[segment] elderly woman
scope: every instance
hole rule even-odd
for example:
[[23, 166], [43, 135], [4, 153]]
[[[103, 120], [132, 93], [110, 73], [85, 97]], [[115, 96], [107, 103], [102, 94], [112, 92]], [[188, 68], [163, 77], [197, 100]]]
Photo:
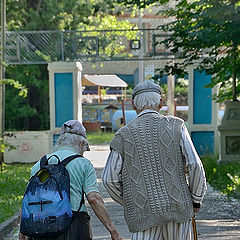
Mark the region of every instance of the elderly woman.
[[[71, 206], [74, 217], [69, 230], [65, 233], [55, 238], [46, 238], [46, 239], [69, 240], [87, 240], [92, 239], [92, 234], [89, 220], [90, 220], [85, 204], [83, 204], [80, 210], [79, 207], [84, 193], [85, 194], [90, 205], [97, 216], [109, 232], [111, 235], [112, 240], [117, 240], [122, 239], [110, 219], [102, 198], [99, 192], [95, 170], [93, 166], [89, 160], [83, 157], [79, 157], [74, 159], [65, 166], [68, 171], [70, 176], [70, 196]], [[66, 158], [78, 154], [82, 156], [85, 151], [89, 151], [89, 147], [85, 129], [79, 121], [75, 120], [70, 120], [64, 123], [54, 152], [47, 156], [57, 155], [61, 161]], [[31, 173], [32, 176], [36, 174], [40, 168], [40, 160], [33, 167]], [[57, 162], [57, 158], [53, 157], [49, 159], [49, 164]], [[19, 233], [19, 239], [27, 239], [23, 234]], [[37, 238], [29, 238], [33, 240]]]
[[[132, 232], [131, 240], [189, 240], [191, 232], [191, 218], [199, 209], [206, 190], [206, 182], [205, 173], [201, 162], [195, 150], [187, 130], [182, 119], [171, 116], [165, 116], [159, 113], [162, 106], [162, 96], [160, 86], [149, 81], [137, 85], [134, 89], [132, 95], [132, 105], [138, 116], [126, 125], [119, 129], [110, 143], [111, 151], [102, 175], [103, 184], [113, 199], [124, 206], [124, 216], [130, 231]], [[185, 168], [189, 173], [189, 183], [187, 182], [185, 174]]]

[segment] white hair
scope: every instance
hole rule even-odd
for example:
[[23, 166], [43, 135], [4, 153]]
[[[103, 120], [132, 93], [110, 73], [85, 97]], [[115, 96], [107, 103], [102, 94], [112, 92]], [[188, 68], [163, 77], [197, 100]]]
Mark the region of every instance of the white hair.
[[[61, 135], [60, 135], [55, 146], [55, 149], [61, 146], [68, 145], [75, 146], [73, 147], [77, 148], [79, 153], [82, 154], [89, 149], [89, 147], [87, 139], [80, 135], [69, 133], [65, 133]], [[83, 141], [84, 143], [81, 147], [80, 145]]]
[[160, 103], [161, 97], [162, 96], [157, 93], [153, 92], [144, 92], [134, 97], [134, 104], [138, 110], [142, 111], [145, 108], [155, 109], [158, 108]]

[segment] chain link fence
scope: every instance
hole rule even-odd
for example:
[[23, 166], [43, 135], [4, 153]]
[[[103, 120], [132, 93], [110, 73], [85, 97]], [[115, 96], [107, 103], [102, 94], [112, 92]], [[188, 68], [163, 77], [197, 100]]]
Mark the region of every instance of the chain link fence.
[[130, 30], [107, 30], [85, 31], [33, 31], [11, 32], [6, 32], [6, 39], [5, 58], [7, 64], [43, 64], [54, 61], [75, 61], [88, 62], [111, 61], [148, 60], [167, 59], [171, 58], [171, 53], [164, 45], [159, 43], [167, 36], [158, 29], [132, 29]]

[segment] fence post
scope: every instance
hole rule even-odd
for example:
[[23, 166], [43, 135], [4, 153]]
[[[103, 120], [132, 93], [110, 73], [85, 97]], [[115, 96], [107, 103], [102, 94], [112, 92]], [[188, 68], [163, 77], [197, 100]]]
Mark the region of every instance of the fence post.
[[64, 61], [64, 36], [62, 31], [61, 33], [61, 49], [62, 61]]

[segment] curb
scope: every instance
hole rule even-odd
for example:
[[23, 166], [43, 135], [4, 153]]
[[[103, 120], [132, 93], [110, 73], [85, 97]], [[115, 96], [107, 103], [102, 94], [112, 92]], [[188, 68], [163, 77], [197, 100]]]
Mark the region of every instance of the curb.
[[20, 211], [18, 212], [13, 216], [1, 224], [0, 225], [0, 240], [2, 240], [13, 228], [17, 226], [17, 225], [20, 221]]

